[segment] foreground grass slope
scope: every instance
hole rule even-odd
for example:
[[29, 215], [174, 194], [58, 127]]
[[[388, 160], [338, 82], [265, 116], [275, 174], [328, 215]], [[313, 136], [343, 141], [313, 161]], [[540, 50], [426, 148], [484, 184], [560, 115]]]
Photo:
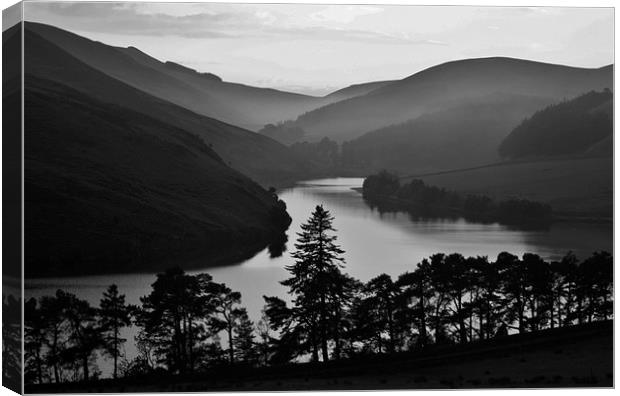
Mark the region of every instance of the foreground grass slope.
[[613, 321], [606, 321], [519, 335], [513, 335], [462, 345], [444, 345], [421, 351], [365, 357], [331, 362], [327, 364], [301, 364], [252, 369], [245, 367], [224, 368], [199, 375], [183, 377], [135, 378], [116, 381], [106, 380], [70, 384], [30, 386], [29, 393], [82, 392], [135, 392], [260, 391], [331, 390], [426, 389], [474, 388], [516, 388], [613, 387]]
[[198, 264], [202, 267], [243, 258], [261, 249], [288, 226], [290, 219], [273, 194], [230, 167], [198, 137], [180, 128], [123, 107], [99, 101], [63, 85], [29, 75], [26, 79], [25, 114], [25, 211], [26, 277], [128, 271], [153, 271], [180, 260], [202, 257]]

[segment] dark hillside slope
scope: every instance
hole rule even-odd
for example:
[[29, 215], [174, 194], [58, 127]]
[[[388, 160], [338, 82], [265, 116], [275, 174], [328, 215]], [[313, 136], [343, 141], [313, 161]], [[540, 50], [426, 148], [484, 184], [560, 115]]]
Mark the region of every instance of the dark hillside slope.
[[314, 110], [299, 117], [295, 124], [305, 130], [307, 134], [319, 139], [324, 136], [340, 141], [349, 140], [362, 135], [366, 132], [408, 121], [424, 114], [458, 106], [489, 95], [500, 94], [522, 95], [526, 97], [535, 96], [550, 99], [550, 103], [590, 91], [611, 88], [613, 84], [613, 67], [609, 66], [597, 69], [586, 69], [508, 58], [483, 58], [463, 60], [445, 63], [422, 71], [402, 80], [394, 82], [367, 94], [339, 102]]
[[460, 106], [427, 114], [405, 123], [386, 127], [366, 134], [342, 145], [342, 160], [346, 167], [364, 173], [371, 173], [384, 169], [402, 172], [406, 174], [432, 172], [486, 164], [498, 160], [497, 147], [501, 141], [520, 120], [548, 103], [544, 98], [517, 95], [495, 94]]
[[121, 392], [165, 392], [268, 391], [306, 391], [329, 390], [334, 391], [392, 389], [466, 389], [479, 390], [483, 388], [501, 389], [510, 388], [588, 388], [613, 386], [614, 349], [613, 344], [613, 320], [608, 320], [580, 325], [499, 337], [465, 344], [431, 346], [420, 350], [388, 354], [367, 354], [351, 359], [339, 359], [324, 363], [302, 363], [256, 368], [244, 366], [214, 368], [208, 372], [182, 376], [156, 374], [118, 380], [106, 379], [88, 382], [32, 385], [25, 390], [29, 393], [48, 394], [52, 393]]
[[499, 147], [499, 152], [502, 157], [516, 158], [565, 155], [584, 154], [594, 145], [613, 135], [613, 94], [608, 90], [600, 92], [591, 91], [576, 98], [553, 105], [540, 110], [522, 122], [504, 139]]
[[225, 82], [218, 77], [208, 73], [200, 73], [192, 69], [170, 62], [162, 62], [147, 55], [133, 47], [119, 48], [97, 42], [49, 25], [28, 22], [25, 29], [35, 32], [87, 64], [107, 74], [136, 88], [204, 115], [256, 131], [266, 124], [288, 119], [325, 104], [320, 98], [269, 89], [253, 87], [245, 85]]
[[121, 106], [152, 117], [195, 134], [216, 151], [227, 164], [265, 185], [284, 183], [310, 174], [311, 170], [307, 164], [297, 159], [289, 149], [276, 141], [252, 132], [200, 115], [136, 89], [87, 65], [27, 28], [25, 34], [25, 66], [26, 80], [34, 76], [57, 82], [70, 87], [98, 100]]
[[25, 104], [25, 212], [26, 276], [69, 275], [93, 273], [159, 270], [175, 262], [201, 257], [200, 266], [227, 263], [258, 251], [287, 227], [290, 220], [273, 195], [246, 177], [229, 167], [197, 136], [153, 118], [120, 106], [105, 103], [54, 82], [30, 76], [26, 81]]

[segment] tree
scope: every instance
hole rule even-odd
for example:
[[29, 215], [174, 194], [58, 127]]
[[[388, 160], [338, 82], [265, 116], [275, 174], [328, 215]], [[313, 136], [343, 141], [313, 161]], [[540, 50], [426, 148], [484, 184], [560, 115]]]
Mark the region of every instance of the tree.
[[334, 217], [319, 204], [315, 209], [307, 223], [301, 225], [301, 229], [295, 246], [296, 250], [292, 255], [295, 260], [295, 264], [285, 267], [292, 276], [280, 283], [289, 288], [289, 293], [295, 296], [294, 303], [297, 312], [310, 322], [310, 330], [314, 345], [319, 344], [323, 361], [329, 361], [329, 351], [328, 346], [331, 338], [330, 329], [334, 331], [333, 320], [334, 304], [337, 286], [342, 278], [340, 270], [344, 262], [342, 255], [344, 251], [335, 243], [337, 237], [330, 233], [336, 231], [332, 224]]
[[101, 336], [100, 330], [97, 326], [96, 311], [87, 301], [79, 299], [74, 295], [70, 293], [62, 293], [59, 297], [59, 303], [63, 310], [63, 315], [68, 324], [70, 346], [65, 352], [65, 360], [73, 362], [75, 358], [79, 359], [81, 363], [83, 378], [86, 382], [89, 378], [89, 374], [94, 352], [102, 347], [103, 343]]
[[428, 260], [424, 258], [413, 272], [407, 272], [399, 276], [397, 281], [397, 285], [400, 289], [401, 309], [397, 314], [402, 327], [409, 327], [412, 332], [414, 327], [417, 331], [416, 346], [423, 347], [429, 342], [429, 338], [427, 328], [428, 327], [429, 315], [432, 311], [432, 306], [431, 301], [434, 294], [431, 279], [431, 267]]
[[261, 312], [261, 319], [257, 322], [256, 328], [258, 335], [259, 341], [256, 346], [257, 350], [257, 354], [261, 365], [268, 365], [271, 349], [271, 339], [269, 322], [269, 318], [264, 309]]
[[[12, 294], [3, 295], [2, 298], [2, 363], [2, 384], [15, 392], [20, 392], [22, 379], [22, 366], [21, 361], [22, 337], [23, 335], [21, 326], [22, 304], [22, 299]], [[3, 291], [8, 291], [6, 287]]]
[[39, 311], [46, 336], [45, 342], [46, 346], [45, 363], [47, 366], [52, 368], [54, 380], [57, 384], [61, 382], [61, 366], [62, 360], [67, 344], [66, 334], [68, 333], [68, 327], [63, 312], [64, 307], [63, 303], [66, 293], [61, 290], [57, 290], [55, 296], [45, 296], [40, 298], [39, 303]]
[[258, 351], [256, 342], [254, 341], [255, 337], [254, 330], [254, 324], [248, 316], [245, 308], [240, 308], [238, 315], [238, 322], [235, 329], [236, 336], [233, 343], [235, 350], [235, 357], [237, 361], [241, 361], [251, 365], [257, 364], [258, 358]]
[[527, 296], [530, 312], [530, 316], [528, 320], [531, 332], [538, 330], [545, 325], [550, 318], [549, 312], [552, 307], [552, 283], [553, 281], [549, 264], [543, 260], [538, 255], [526, 253], [522, 259], [522, 266], [524, 266], [527, 291]]
[[118, 373], [118, 359], [121, 353], [121, 347], [127, 340], [120, 337], [120, 333], [121, 329], [131, 324], [131, 307], [125, 303], [125, 295], [119, 294], [117, 286], [113, 284], [103, 293], [103, 298], [100, 302], [99, 315], [99, 322], [102, 332], [105, 352], [113, 358], [113, 378], [117, 379]]
[[434, 294], [432, 302], [433, 308], [430, 317], [433, 322], [435, 342], [439, 344], [451, 341], [446, 333], [445, 326], [450, 320], [449, 307], [451, 300], [451, 289], [450, 280], [452, 275], [449, 268], [445, 263], [445, 254], [435, 254], [430, 257], [430, 264], [429, 268], [430, 272], [430, 281], [433, 286]]
[[370, 280], [365, 286], [364, 290], [367, 296], [366, 303], [370, 308], [373, 326], [372, 331], [376, 336], [378, 340], [382, 340], [382, 334], [387, 332], [388, 338], [388, 352], [394, 352], [396, 349], [398, 335], [397, 332], [395, 316], [399, 290], [392, 280], [390, 276], [386, 274], [382, 274]]
[[214, 287], [210, 274], [201, 274], [193, 276], [185, 274], [183, 270], [177, 267], [158, 274], [149, 295], [141, 298], [142, 307], [137, 314], [137, 323], [142, 329], [141, 339], [148, 343], [156, 360], [155, 364], [164, 365], [169, 371], [181, 373], [194, 370], [198, 359], [198, 350], [200, 343], [208, 332], [211, 315], [214, 311], [213, 291]]
[[36, 299], [32, 298], [26, 302], [24, 309], [24, 331], [25, 337], [24, 341], [25, 351], [25, 359], [26, 377], [25, 381], [30, 383], [34, 382], [43, 383], [45, 375], [44, 374], [45, 363], [44, 358], [44, 348], [47, 342], [46, 323], [46, 319], [37, 303]]
[[502, 292], [504, 299], [503, 303], [506, 308], [506, 320], [510, 326], [516, 319], [519, 333], [525, 332], [526, 326], [525, 310], [526, 306], [527, 295], [526, 284], [527, 286], [526, 273], [521, 262], [518, 257], [507, 252], [503, 252], [498, 255], [496, 263], [498, 267], [502, 281]]
[[212, 284], [211, 291], [215, 317], [213, 317], [211, 323], [217, 329], [225, 330], [228, 337], [228, 351], [229, 363], [234, 363], [235, 359], [235, 331], [244, 315], [247, 319], [247, 313], [245, 309], [240, 307], [241, 297], [241, 293], [233, 291], [224, 284]]

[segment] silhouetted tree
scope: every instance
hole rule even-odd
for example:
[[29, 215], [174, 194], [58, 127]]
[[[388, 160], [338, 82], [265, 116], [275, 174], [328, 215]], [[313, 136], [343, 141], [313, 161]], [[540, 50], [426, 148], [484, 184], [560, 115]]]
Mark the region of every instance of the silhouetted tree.
[[103, 341], [101, 335], [101, 331], [97, 325], [96, 311], [87, 301], [79, 299], [74, 295], [70, 293], [62, 293], [59, 297], [59, 303], [63, 308], [63, 315], [68, 324], [70, 345], [65, 352], [66, 361], [74, 361], [73, 356], [81, 361], [82, 374], [84, 380], [89, 380], [89, 374], [94, 352], [103, 346]]
[[213, 284], [211, 290], [213, 297], [213, 304], [215, 316], [212, 319], [211, 323], [217, 329], [225, 330], [228, 337], [228, 353], [229, 363], [234, 363], [235, 359], [235, 331], [242, 319], [247, 317], [247, 313], [245, 309], [240, 307], [241, 297], [241, 293], [233, 291], [224, 284]]
[[261, 312], [261, 318], [258, 322], [256, 326], [257, 333], [259, 341], [256, 345], [257, 353], [259, 360], [260, 365], [267, 365], [270, 357], [272, 346], [271, 336], [270, 333], [269, 318], [264, 309]]
[[363, 288], [367, 296], [365, 303], [370, 311], [368, 316], [372, 318], [372, 331], [376, 336], [377, 340], [381, 342], [383, 333], [387, 333], [388, 338], [387, 347], [387, 352], [395, 352], [398, 339], [395, 316], [397, 309], [397, 303], [399, 290], [388, 274], [382, 274], [370, 280]]
[[125, 295], [119, 294], [117, 285], [113, 284], [103, 293], [103, 298], [100, 302], [99, 315], [99, 324], [101, 328], [106, 353], [113, 358], [113, 378], [117, 378], [118, 374], [118, 359], [121, 354], [121, 347], [127, 340], [120, 337], [120, 333], [121, 329], [131, 324], [131, 307], [125, 303]]
[[526, 320], [525, 313], [527, 297], [527, 282], [525, 269], [518, 257], [507, 252], [503, 252], [498, 255], [496, 264], [499, 268], [502, 284], [503, 303], [506, 308], [506, 320], [509, 324], [517, 320], [517, 327], [520, 334], [526, 331]]
[[38, 306], [36, 299], [32, 298], [26, 302], [24, 309], [24, 331], [25, 337], [24, 341], [25, 355], [25, 367], [26, 383], [32, 383], [34, 382], [43, 383], [44, 379], [44, 371], [45, 367], [44, 356], [44, 348], [47, 341], [46, 320]]
[[157, 280], [153, 283], [151, 293], [147, 296], [141, 298], [142, 307], [137, 316], [137, 323], [142, 329], [144, 342], [150, 342], [157, 364], [162, 364], [173, 372], [182, 372], [194, 370], [197, 359], [197, 348], [207, 332], [211, 316], [214, 311], [213, 292], [214, 287], [211, 276], [207, 274], [201, 274], [194, 276], [187, 275], [180, 268], [173, 268], [157, 275]]
[[235, 356], [236, 360], [252, 365], [256, 364], [258, 360], [258, 352], [255, 340], [255, 332], [254, 324], [248, 316], [245, 308], [241, 308], [238, 317], [238, 322], [235, 328], [235, 332], [236, 336], [234, 340]]
[[344, 260], [341, 255], [345, 252], [335, 243], [337, 236], [329, 234], [335, 230], [332, 225], [333, 219], [330, 213], [318, 204], [307, 223], [301, 225], [301, 229], [295, 246], [296, 250], [292, 255], [296, 263], [286, 267], [292, 276], [280, 283], [289, 288], [289, 293], [295, 296], [294, 303], [298, 315], [304, 316], [305, 321], [310, 320], [310, 331], [313, 342], [320, 345], [323, 362], [329, 360], [329, 351], [328, 347], [331, 336], [330, 331], [333, 327], [333, 307], [329, 305], [334, 299], [336, 285], [341, 279], [340, 269]]

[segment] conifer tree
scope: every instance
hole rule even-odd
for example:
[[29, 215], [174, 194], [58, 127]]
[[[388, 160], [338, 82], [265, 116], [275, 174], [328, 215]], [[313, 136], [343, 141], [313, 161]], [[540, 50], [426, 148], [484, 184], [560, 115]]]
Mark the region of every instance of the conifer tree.
[[[289, 286], [289, 293], [295, 296], [294, 303], [297, 313], [311, 323], [310, 330], [314, 345], [319, 345], [323, 361], [329, 361], [329, 342], [332, 337], [330, 333], [334, 330], [334, 301], [339, 300], [335, 297], [342, 275], [340, 270], [344, 262], [343, 251], [336, 243], [337, 236], [332, 234], [335, 230], [332, 224], [334, 217], [319, 204], [315, 209], [307, 223], [302, 224], [295, 247], [296, 249], [292, 256], [295, 260], [294, 264], [286, 267], [292, 277], [281, 282], [285, 286]], [[316, 346], [312, 357], [316, 360]]]
[[113, 378], [118, 378], [118, 360], [121, 353], [121, 347], [127, 340], [119, 336], [121, 329], [131, 324], [131, 307], [125, 303], [125, 295], [119, 294], [118, 288], [114, 283], [103, 293], [103, 298], [100, 302], [99, 317], [100, 324], [103, 335], [103, 339], [105, 348], [105, 352], [113, 358]]

